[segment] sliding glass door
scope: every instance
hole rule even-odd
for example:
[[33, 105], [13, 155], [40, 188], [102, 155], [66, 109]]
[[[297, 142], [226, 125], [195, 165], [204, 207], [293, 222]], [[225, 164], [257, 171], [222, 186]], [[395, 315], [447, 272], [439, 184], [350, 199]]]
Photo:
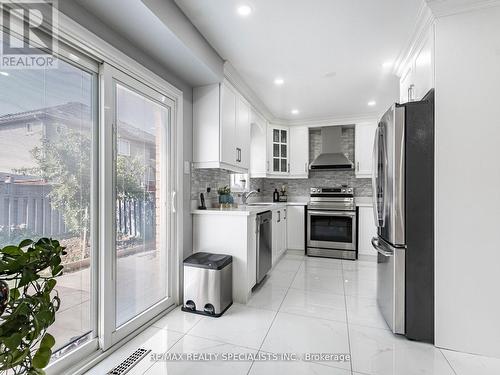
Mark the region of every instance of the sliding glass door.
[[[0, 247], [19, 243], [22, 239], [48, 237], [60, 241], [69, 253], [62, 259], [64, 274], [58, 277], [54, 293], [58, 293], [61, 301], [54, 323], [48, 330], [56, 339], [53, 359], [54, 373], [61, 373], [69, 363], [78, 361], [100, 348], [106, 350], [174, 304], [177, 238], [176, 215], [174, 204], [176, 177], [176, 134], [172, 125], [176, 114], [174, 101], [153, 87], [168, 87], [153, 80], [158, 78], [139, 68], [134, 68], [142, 81], [104, 62], [103, 55], [92, 59], [93, 53], [61, 42], [55, 59], [58, 65], [43, 69], [0, 70], [0, 213]], [[164, 88], [165, 92], [173, 93], [170, 88]]]
[[61, 303], [54, 323], [48, 330], [55, 338], [56, 342], [54, 351], [57, 356], [74, 349], [96, 336], [96, 303], [97, 299], [96, 268], [96, 167], [97, 111], [98, 65], [72, 50], [73, 60], [60, 57], [56, 68], [38, 70], [28, 69], [0, 71], [0, 181], [0, 247], [17, 243], [26, 238], [37, 239], [47, 237], [59, 240], [68, 253], [62, 260], [64, 274], [57, 278], [57, 290]]
[[171, 125], [173, 102], [148, 86], [105, 64], [103, 68], [105, 109], [102, 149], [106, 163], [104, 169], [104, 193], [111, 198], [104, 202], [105, 224], [103, 231], [104, 266], [109, 265], [112, 272], [104, 281], [105, 295], [107, 290], [115, 292], [105, 302], [105, 333], [110, 332], [110, 342], [103, 341], [105, 349], [173, 303], [170, 281], [172, 265], [170, 203], [172, 188]]

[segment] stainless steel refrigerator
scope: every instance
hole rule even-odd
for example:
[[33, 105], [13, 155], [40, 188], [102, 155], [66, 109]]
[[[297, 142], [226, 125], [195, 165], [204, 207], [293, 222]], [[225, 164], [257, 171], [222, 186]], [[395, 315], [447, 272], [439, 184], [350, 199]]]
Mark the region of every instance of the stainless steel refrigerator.
[[393, 105], [380, 120], [375, 136], [374, 148], [373, 185], [374, 215], [378, 236], [372, 239], [373, 246], [377, 251], [377, 301], [381, 312], [392, 331], [418, 341], [434, 342], [434, 93], [432, 89], [421, 101]]

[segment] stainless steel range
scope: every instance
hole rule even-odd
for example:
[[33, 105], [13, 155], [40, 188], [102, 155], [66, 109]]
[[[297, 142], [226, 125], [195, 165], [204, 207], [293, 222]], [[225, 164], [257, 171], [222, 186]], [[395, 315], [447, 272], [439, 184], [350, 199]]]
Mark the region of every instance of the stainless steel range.
[[354, 189], [346, 185], [334, 187], [321, 187], [311, 188], [310, 193], [310, 201], [307, 208], [307, 255], [313, 256], [346, 259], [355, 260], [357, 257], [357, 228], [356, 209], [354, 199]]

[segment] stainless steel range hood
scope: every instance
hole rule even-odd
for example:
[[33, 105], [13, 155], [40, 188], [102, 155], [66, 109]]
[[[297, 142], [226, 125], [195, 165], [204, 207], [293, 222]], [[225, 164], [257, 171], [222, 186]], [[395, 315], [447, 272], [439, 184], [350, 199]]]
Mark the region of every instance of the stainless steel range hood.
[[310, 170], [353, 170], [353, 164], [342, 151], [341, 141], [342, 131], [342, 126], [332, 126], [330, 127], [325, 127], [321, 129], [322, 143], [322, 153], [310, 164]]

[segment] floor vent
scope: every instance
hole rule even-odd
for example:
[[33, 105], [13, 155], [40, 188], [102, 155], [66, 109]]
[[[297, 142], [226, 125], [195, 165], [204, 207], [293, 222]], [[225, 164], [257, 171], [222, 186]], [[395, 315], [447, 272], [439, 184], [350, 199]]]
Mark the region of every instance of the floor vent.
[[141, 348], [139, 348], [121, 363], [106, 374], [109, 375], [121, 375], [125, 374], [142, 359], [152, 350], [148, 350]]

